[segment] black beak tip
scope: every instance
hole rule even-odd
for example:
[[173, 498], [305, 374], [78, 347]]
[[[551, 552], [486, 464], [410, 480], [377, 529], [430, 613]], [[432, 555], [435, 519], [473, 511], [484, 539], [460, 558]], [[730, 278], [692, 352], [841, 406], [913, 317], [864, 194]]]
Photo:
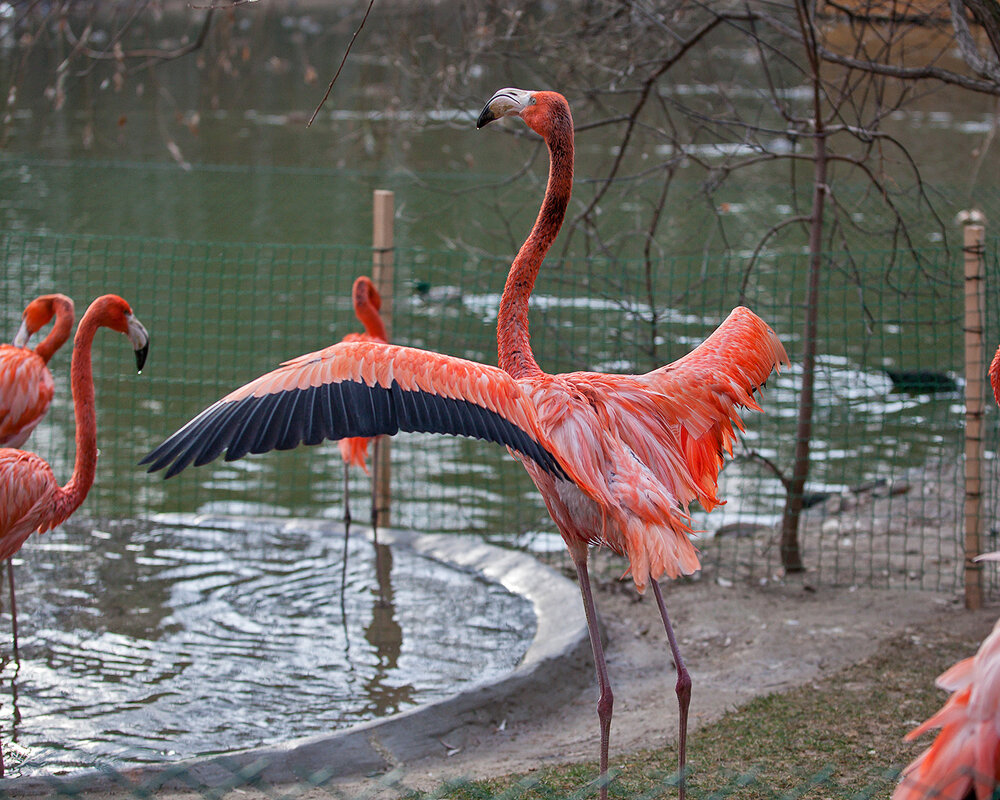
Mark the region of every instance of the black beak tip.
[[147, 341], [145, 345], [139, 349], [135, 350], [136, 363], [138, 373], [142, 370], [147, 358], [149, 346]]
[[478, 118], [476, 126], [478, 130], [496, 119], [493, 114], [488, 104], [482, 111]]

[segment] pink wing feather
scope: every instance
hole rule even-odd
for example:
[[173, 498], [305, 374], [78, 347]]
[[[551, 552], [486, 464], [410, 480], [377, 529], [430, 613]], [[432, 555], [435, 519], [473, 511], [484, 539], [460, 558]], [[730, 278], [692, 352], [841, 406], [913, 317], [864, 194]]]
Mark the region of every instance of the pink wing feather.
[[688, 503], [697, 498], [708, 511], [717, 503], [717, 477], [725, 451], [731, 452], [735, 427], [743, 427], [737, 412], [740, 407], [758, 408], [752, 394], [787, 357], [774, 332], [751, 311], [738, 307], [699, 347], [681, 359], [645, 375], [614, 375], [584, 372], [526, 377], [519, 381], [536, 408], [545, 438], [581, 491], [598, 506], [599, 521], [581, 522], [583, 515], [560, 497], [556, 485], [528, 466], [567, 542], [603, 543], [629, 557], [633, 578], [641, 592], [648, 578], [691, 573], [699, 567], [696, 551], [690, 541]]

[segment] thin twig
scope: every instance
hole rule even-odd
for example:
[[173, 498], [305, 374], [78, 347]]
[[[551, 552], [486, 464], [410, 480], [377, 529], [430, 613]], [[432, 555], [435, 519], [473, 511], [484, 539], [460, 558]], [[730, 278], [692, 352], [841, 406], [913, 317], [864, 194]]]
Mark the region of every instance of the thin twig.
[[306, 127], [310, 127], [314, 121], [320, 110], [330, 95], [333, 87], [341, 72], [352, 48], [367, 19], [374, 4], [374, 0], [370, 0], [368, 6], [361, 22], [355, 31], [346, 49], [341, 62], [322, 99], [314, 111], [308, 122]]

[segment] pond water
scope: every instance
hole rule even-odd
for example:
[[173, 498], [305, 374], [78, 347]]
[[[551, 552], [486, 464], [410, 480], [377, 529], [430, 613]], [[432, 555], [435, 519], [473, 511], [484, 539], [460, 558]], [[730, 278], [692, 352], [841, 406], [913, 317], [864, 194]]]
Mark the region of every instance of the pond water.
[[515, 668], [535, 632], [532, 604], [497, 584], [417, 554], [405, 547], [383, 547], [382, 575], [376, 575], [373, 546], [357, 525], [351, 532], [346, 572], [342, 572], [344, 540], [338, 525], [311, 526], [279, 521], [219, 519], [195, 525], [175, 518], [147, 524], [119, 523], [96, 527], [70, 522], [23, 549], [16, 573], [21, 601], [19, 666], [12, 661], [8, 625], [0, 631], [4, 693], [0, 705], [0, 735], [9, 776], [59, 772], [74, 768], [165, 761], [250, 747], [331, 731], [437, 699]]

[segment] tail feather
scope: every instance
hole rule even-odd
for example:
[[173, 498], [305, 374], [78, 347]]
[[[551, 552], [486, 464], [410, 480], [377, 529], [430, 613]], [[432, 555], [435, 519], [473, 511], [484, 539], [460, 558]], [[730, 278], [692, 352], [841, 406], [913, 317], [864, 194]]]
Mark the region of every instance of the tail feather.
[[351, 437], [338, 440], [339, 449], [343, 459], [347, 464], [361, 468], [367, 474], [369, 471], [366, 463], [369, 439], [365, 437]]
[[690, 539], [691, 529], [678, 517], [669, 524], [651, 524], [633, 516], [626, 521], [623, 531], [630, 565], [629, 571], [638, 591], [643, 594], [650, 580], [657, 580], [665, 574], [672, 579], [693, 573], [700, 569], [699, 553]]

